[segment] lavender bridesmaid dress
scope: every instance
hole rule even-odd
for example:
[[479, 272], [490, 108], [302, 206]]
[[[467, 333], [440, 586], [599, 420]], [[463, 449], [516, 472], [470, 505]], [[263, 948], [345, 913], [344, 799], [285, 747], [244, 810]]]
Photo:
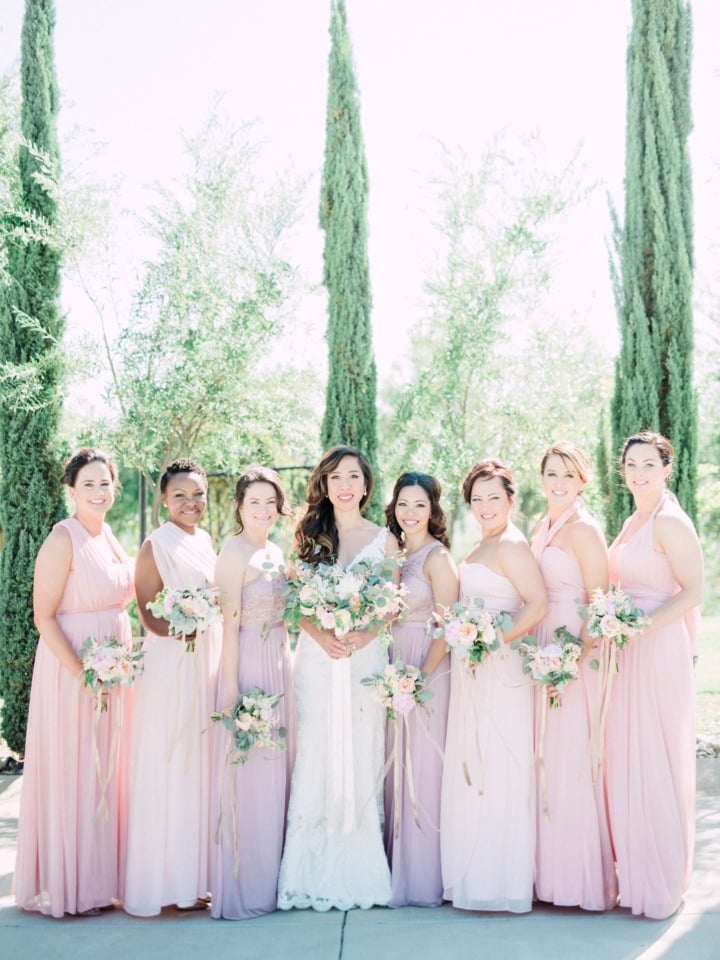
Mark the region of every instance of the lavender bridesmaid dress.
[[[216, 743], [213, 782], [220, 787], [210, 821], [214, 836], [211, 877], [212, 916], [216, 918], [247, 919], [275, 911], [277, 904], [277, 884], [284, 837], [290, 782], [295, 746], [295, 710], [288, 633], [282, 621], [284, 582], [280, 578], [261, 575], [243, 585], [238, 646], [238, 683], [241, 694], [258, 686], [269, 694], [284, 694], [278, 705], [279, 726], [286, 727], [285, 750], [251, 748], [246, 763], [232, 765], [229, 733], [219, 723], [215, 731]], [[221, 689], [218, 703], [225, 702]]]
[[[399, 777], [396, 784], [394, 769], [388, 771], [385, 788], [385, 845], [391, 869], [392, 893], [388, 906], [397, 907], [407, 905], [436, 906], [443, 902], [443, 890], [440, 861], [440, 798], [450, 684], [450, 658], [445, 655], [427, 683], [434, 695], [425, 708], [413, 711], [408, 717], [407, 732], [401, 720], [388, 723], [387, 744], [388, 757], [396, 750]], [[434, 540], [407, 556], [401, 568], [401, 583], [405, 586], [407, 610], [403, 621], [392, 628], [391, 659], [420, 668], [433, 641], [432, 628], [429, 624], [433, 611], [432, 587], [423, 569], [431, 551], [443, 545]], [[419, 824], [415, 821], [408, 777], [412, 774], [415, 796], [415, 810]], [[406, 751], [409, 746], [410, 766], [406, 762]]]

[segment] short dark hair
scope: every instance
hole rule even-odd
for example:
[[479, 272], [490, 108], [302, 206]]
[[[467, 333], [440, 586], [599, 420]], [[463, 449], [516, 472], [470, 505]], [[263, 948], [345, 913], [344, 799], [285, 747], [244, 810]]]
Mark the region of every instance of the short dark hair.
[[160, 492], [164, 493], [171, 477], [179, 474], [190, 473], [196, 473], [203, 477], [207, 485], [207, 476], [205, 470], [193, 460], [186, 458], [178, 458], [168, 464], [160, 479]]

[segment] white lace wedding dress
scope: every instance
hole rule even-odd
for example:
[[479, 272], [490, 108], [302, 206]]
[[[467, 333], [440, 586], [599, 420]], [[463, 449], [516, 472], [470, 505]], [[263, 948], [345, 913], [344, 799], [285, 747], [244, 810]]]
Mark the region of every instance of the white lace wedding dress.
[[[385, 649], [378, 638], [348, 659], [332, 660], [311, 637], [301, 631], [295, 658], [295, 682], [297, 701], [297, 752], [292, 781], [285, 847], [279, 876], [278, 908], [311, 908], [321, 911], [387, 904], [391, 894], [390, 874], [383, 846], [382, 774], [384, 765], [385, 729], [384, 709], [371, 697], [371, 689], [360, 684], [362, 678], [383, 670], [388, 658]], [[382, 558], [388, 530], [381, 529], [373, 540], [359, 552], [348, 568], [363, 558]]]

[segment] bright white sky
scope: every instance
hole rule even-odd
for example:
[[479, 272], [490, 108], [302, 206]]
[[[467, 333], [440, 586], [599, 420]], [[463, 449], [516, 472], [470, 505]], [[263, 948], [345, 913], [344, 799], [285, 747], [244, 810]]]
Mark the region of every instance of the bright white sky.
[[[569, 323], [573, 314], [613, 339], [616, 335], [606, 256], [608, 189], [622, 208], [625, 96], [625, 55], [632, 0], [346, 0], [359, 85], [370, 176], [370, 250], [374, 304], [375, 345], [381, 377], [387, 377], [418, 309], [429, 236], [422, 194], [438, 158], [435, 138], [478, 154], [484, 141], [500, 129], [522, 134], [538, 128], [560, 167], [581, 140], [588, 179], [602, 183], [559, 251], [557, 309]], [[125, 205], [140, 212], [151, 197], [144, 187], [179, 172], [179, 129], [197, 130], [217, 92], [225, 92], [225, 108], [237, 122], [260, 117], [270, 163], [318, 174], [323, 156], [330, 0], [57, 0], [56, 64], [65, 106], [60, 118], [61, 132], [76, 125], [91, 127], [107, 146], [102, 173], [123, 173]], [[717, 0], [694, 0], [694, 132], [692, 140], [699, 286], [711, 271], [710, 244], [719, 238], [718, 168], [720, 144], [718, 132], [720, 4]], [[17, 59], [24, 0], [0, 0], [0, 69]], [[321, 237], [317, 228], [317, 174], [308, 198], [306, 223], [300, 228], [307, 272], [314, 281], [321, 277]], [[90, 309], [72, 296], [67, 303], [72, 325], [93, 321]], [[323, 300], [317, 296], [312, 305], [319, 331], [324, 327]]]

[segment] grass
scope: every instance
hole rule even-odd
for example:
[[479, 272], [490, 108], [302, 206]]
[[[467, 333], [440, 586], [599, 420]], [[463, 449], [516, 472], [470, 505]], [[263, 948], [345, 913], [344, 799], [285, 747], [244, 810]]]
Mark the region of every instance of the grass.
[[720, 616], [704, 617], [700, 622], [698, 634], [698, 657], [696, 665], [696, 685], [697, 707], [696, 729], [699, 736], [720, 744]]

